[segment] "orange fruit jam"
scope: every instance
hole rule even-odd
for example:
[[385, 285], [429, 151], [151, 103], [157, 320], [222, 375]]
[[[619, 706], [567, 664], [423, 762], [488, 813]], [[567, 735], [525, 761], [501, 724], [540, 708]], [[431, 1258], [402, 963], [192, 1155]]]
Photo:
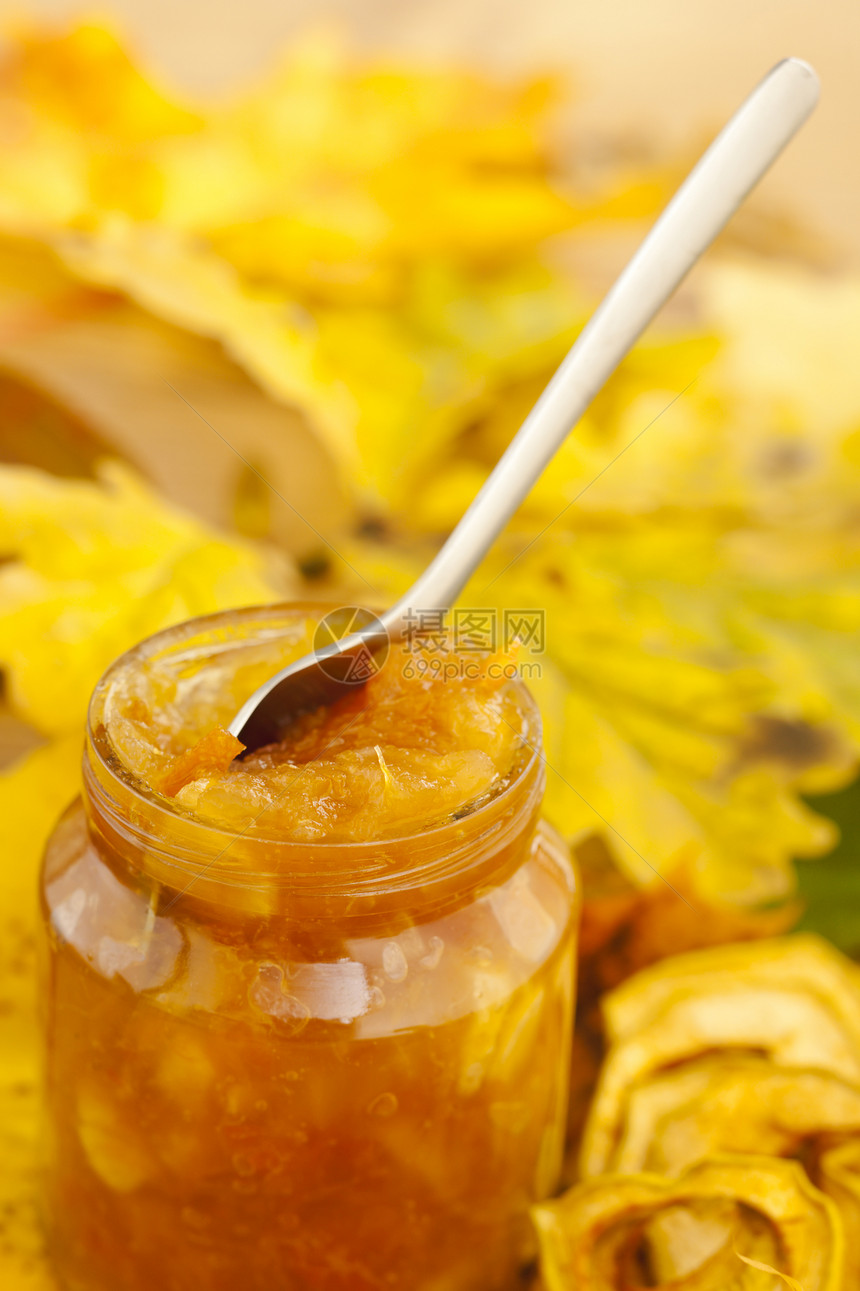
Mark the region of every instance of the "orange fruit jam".
[[538, 717], [523, 687], [498, 676], [483, 656], [476, 673], [449, 651], [446, 679], [411, 673], [394, 652], [377, 677], [330, 709], [305, 717], [277, 744], [238, 761], [225, 725], [257, 685], [306, 649], [319, 611], [304, 606], [228, 613], [168, 630], [118, 661], [95, 690], [85, 757], [83, 798], [61, 819], [46, 853], [42, 896], [48, 946], [45, 985], [48, 1133], [47, 1207], [51, 1249], [61, 1284], [70, 1291], [420, 1291], [506, 1291], [524, 1285], [535, 1250], [527, 1208], [557, 1185], [564, 1140], [574, 968], [575, 890], [566, 848], [539, 818], [543, 781]]
[[[189, 680], [186, 662], [160, 658], [148, 664], [117, 687], [110, 704], [108, 735], [126, 766], [138, 779], [203, 821], [236, 830], [253, 830], [270, 837], [337, 842], [388, 838], [435, 826], [500, 787], [511, 773], [523, 748], [523, 719], [509, 681], [514, 663], [506, 656], [456, 649], [442, 640], [433, 656], [398, 646], [378, 673], [332, 706], [300, 717], [278, 742], [236, 761], [244, 746], [223, 728], [238, 707], [236, 685], [215, 691], [208, 670]], [[311, 650], [316, 618], [308, 615], [264, 667], [248, 665], [241, 669], [242, 698], [272, 672]]]

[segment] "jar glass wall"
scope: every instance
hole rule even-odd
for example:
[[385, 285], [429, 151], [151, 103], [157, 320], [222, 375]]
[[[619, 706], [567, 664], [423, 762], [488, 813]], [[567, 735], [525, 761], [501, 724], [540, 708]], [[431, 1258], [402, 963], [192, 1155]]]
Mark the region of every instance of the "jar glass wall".
[[118, 759], [107, 718], [112, 698], [157, 653], [198, 679], [214, 667], [233, 676], [301, 611], [287, 607], [214, 616], [161, 634], [118, 662], [95, 691], [85, 756], [83, 796], [60, 821], [46, 853], [42, 899], [49, 944], [46, 996], [50, 1241], [59, 1277], [71, 1291], [184, 1291], [192, 1285], [204, 1291], [372, 1291], [493, 1291], [516, 1286], [518, 1271], [533, 1253], [526, 1208], [554, 1190], [563, 1151], [574, 972], [575, 888], [566, 849], [539, 817], [543, 780], [538, 717], [527, 694], [517, 685], [525, 732], [520, 760], [505, 784], [474, 809], [410, 837], [358, 842], [295, 842], [205, 824], [139, 784]]

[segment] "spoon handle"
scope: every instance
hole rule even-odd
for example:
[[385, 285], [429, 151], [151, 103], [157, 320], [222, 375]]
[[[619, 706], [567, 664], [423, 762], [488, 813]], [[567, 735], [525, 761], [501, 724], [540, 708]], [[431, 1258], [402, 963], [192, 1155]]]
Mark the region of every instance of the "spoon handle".
[[788, 58], [776, 65], [735, 113], [682, 184], [570, 350], [493, 471], [440, 551], [407, 594], [382, 616], [387, 632], [395, 639], [407, 634], [415, 611], [448, 609], [589, 404], [662, 306], [810, 114], [819, 98], [819, 81], [813, 69], [800, 59]]

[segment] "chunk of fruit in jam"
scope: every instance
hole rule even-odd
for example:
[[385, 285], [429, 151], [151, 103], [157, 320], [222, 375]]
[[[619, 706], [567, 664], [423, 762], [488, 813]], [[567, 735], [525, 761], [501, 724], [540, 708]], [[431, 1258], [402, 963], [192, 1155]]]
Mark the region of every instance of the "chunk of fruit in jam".
[[[403, 836], [440, 824], [500, 788], [522, 757], [522, 715], [509, 683], [511, 657], [458, 652], [448, 646], [438, 670], [418, 666], [411, 655], [396, 650], [376, 676], [328, 708], [298, 718], [281, 740], [235, 762], [242, 745], [222, 727], [233, 711], [222, 711], [213, 686], [211, 702], [201, 705], [198, 688], [186, 713], [181, 684], [154, 676], [146, 694], [138, 693], [120, 705], [113, 739], [124, 761], [145, 783], [207, 823], [277, 838], [345, 842]], [[226, 703], [236, 702], [233, 686]]]
[[223, 772], [245, 747], [237, 738], [221, 727], [215, 727], [204, 735], [198, 742], [185, 752], [172, 760], [164, 775], [155, 787], [166, 796], [174, 797], [187, 785], [207, 774]]

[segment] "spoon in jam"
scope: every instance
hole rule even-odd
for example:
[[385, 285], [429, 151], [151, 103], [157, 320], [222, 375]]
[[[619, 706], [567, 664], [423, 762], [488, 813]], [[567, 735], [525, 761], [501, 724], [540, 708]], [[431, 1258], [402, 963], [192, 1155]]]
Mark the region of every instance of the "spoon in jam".
[[447, 541], [406, 595], [380, 617], [290, 664], [259, 688], [241, 708], [228, 729], [250, 750], [275, 741], [297, 715], [331, 703], [374, 673], [373, 659], [391, 643], [408, 638], [424, 616], [447, 611], [585, 410], [652, 319], [815, 108], [820, 93], [816, 72], [801, 59], [789, 58], [778, 63], [743, 103], [689, 174], [579, 336], [505, 452]]

